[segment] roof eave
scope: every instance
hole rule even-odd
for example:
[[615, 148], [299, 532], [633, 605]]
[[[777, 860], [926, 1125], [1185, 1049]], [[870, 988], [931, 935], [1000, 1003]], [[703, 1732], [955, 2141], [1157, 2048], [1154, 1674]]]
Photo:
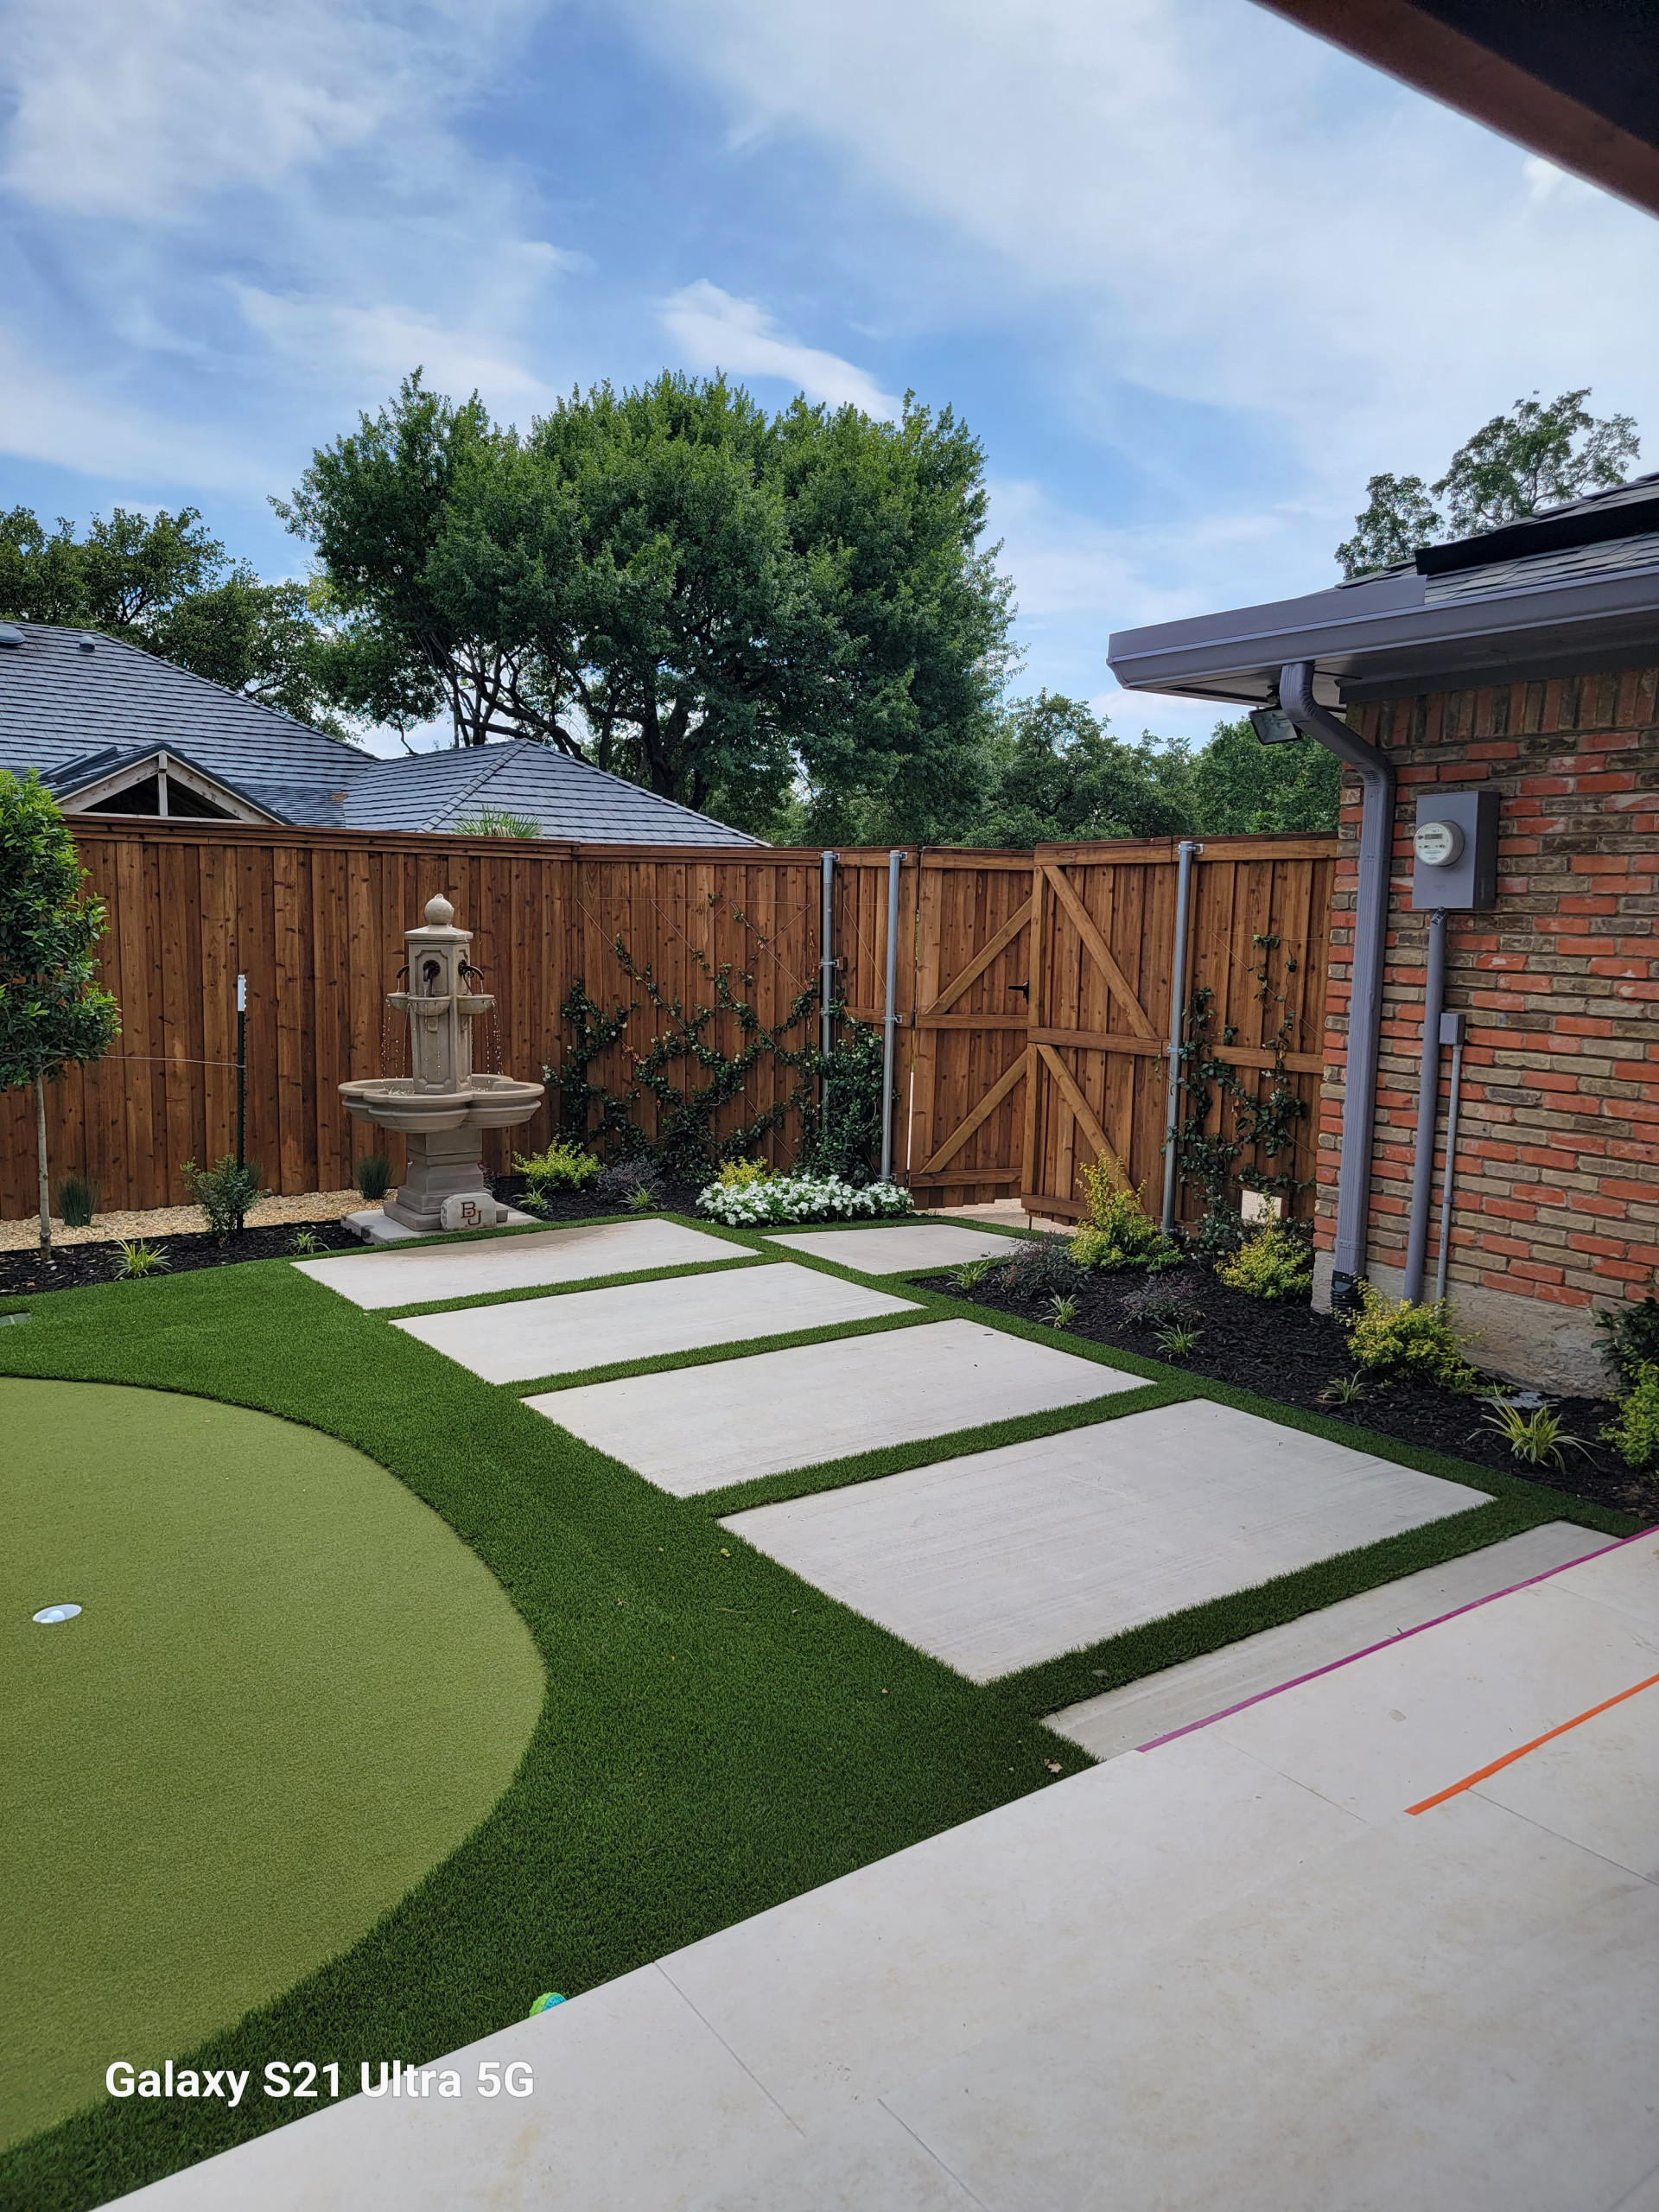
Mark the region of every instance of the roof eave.
[[1626, 664], [1647, 653], [1659, 661], [1659, 569], [1422, 603], [1422, 578], [1407, 576], [1379, 580], [1379, 585], [1417, 588], [1374, 594], [1350, 613], [1336, 603], [1350, 598], [1345, 590], [1112, 635], [1108, 664], [1124, 689], [1249, 704], [1270, 699], [1285, 664], [1310, 660], [1329, 703], [1421, 690], [1460, 688], [1472, 680]]

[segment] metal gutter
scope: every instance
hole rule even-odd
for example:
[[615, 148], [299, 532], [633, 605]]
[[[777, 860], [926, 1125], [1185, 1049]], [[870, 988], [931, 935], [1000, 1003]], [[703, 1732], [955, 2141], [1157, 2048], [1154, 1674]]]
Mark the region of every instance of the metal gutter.
[[1538, 659], [1547, 634], [1560, 632], [1565, 650], [1592, 651], [1599, 632], [1613, 652], [1648, 639], [1659, 650], [1659, 566], [1650, 565], [1585, 579], [1428, 601], [1427, 579], [1414, 574], [1382, 578], [1370, 587], [1339, 587], [1307, 597], [1113, 634], [1109, 643], [1108, 663], [1126, 689], [1180, 691], [1253, 698], [1268, 696], [1275, 671], [1287, 662], [1317, 661], [1321, 679], [1408, 682], [1417, 674], [1449, 681], [1462, 664], [1489, 667], [1506, 658]]
[[1313, 697], [1313, 665], [1306, 661], [1284, 665], [1279, 679], [1280, 704], [1299, 728], [1359, 772], [1363, 798], [1351, 968], [1350, 998], [1332, 1303], [1339, 1310], [1351, 1301], [1356, 1284], [1365, 1275], [1382, 984], [1393, 839], [1395, 773], [1385, 754], [1351, 731]]

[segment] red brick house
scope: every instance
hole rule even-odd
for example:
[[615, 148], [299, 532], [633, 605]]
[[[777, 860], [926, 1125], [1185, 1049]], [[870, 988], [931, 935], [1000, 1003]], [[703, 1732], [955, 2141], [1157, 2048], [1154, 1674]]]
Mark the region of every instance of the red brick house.
[[[1293, 601], [1118, 634], [1110, 642], [1113, 670], [1128, 688], [1248, 703], [1265, 740], [1325, 742], [1347, 762], [1321, 1121], [1316, 1300], [1329, 1306], [1363, 1275], [1392, 1296], [1433, 1297], [1441, 1263], [1450, 1067], [1460, 1030], [1460, 1082], [1445, 1281], [1462, 1323], [1480, 1332], [1475, 1357], [1500, 1371], [1562, 1391], [1605, 1389], [1596, 1352], [1594, 1310], [1643, 1295], [1659, 1258], [1659, 477], [1649, 477], [1475, 539], [1423, 550], [1413, 563]], [[1494, 868], [1481, 882], [1479, 848], [1495, 830]], [[1435, 931], [1441, 932], [1442, 988], [1432, 971]], [[1426, 993], [1439, 1014], [1426, 1037]]]

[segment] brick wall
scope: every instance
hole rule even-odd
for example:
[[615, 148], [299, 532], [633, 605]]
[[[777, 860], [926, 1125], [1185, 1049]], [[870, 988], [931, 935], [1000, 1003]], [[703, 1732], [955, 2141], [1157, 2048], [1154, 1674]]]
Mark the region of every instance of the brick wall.
[[[1468, 1017], [1450, 1275], [1451, 1293], [1481, 1324], [1570, 1354], [1536, 1380], [1582, 1386], [1592, 1376], [1592, 1306], [1642, 1295], [1659, 1260], [1659, 669], [1397, 698], [1351, 709], [1349, 721], [1395, 760], [1398, 781], [1370, 1227], [1370, 1269], [1382, 1288], [1403, 1263], [1417, 1110], [1427, 915], [1410, 912], [1411, 833], [1424, 787], [1496, 788], [1502, 795], [1498, 900], [1493, 912], [1449, 918], [1446, 1003]], [[1333, 1232], [1359, 817], [1358, 784], [1346, 788], [1334, 904], [1325, 1076], [1321, 1104], [1317, 1235], [1327, 1249]], [[1430, 1236], [1431, 1284], [1439, 1239]]]

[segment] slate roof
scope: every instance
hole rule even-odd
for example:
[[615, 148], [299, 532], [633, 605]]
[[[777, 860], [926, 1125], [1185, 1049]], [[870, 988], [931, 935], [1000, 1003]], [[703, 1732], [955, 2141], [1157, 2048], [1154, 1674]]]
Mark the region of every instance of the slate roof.
[[747, 846], [760, 842], [581, 761], [524, 741], [384, 760], [359, 751], [276, 710], [119, 640], [54, 626], [14, 622], [4, 628], [22, 636], [22, 645], [0, 645], [0, 767], [52, 773], [112, 747], [125, 755], [165, 745], [290, 823], [373, 830], [442, 830], [489, 807], [534, 817], [549, 838], [582, 842]]

